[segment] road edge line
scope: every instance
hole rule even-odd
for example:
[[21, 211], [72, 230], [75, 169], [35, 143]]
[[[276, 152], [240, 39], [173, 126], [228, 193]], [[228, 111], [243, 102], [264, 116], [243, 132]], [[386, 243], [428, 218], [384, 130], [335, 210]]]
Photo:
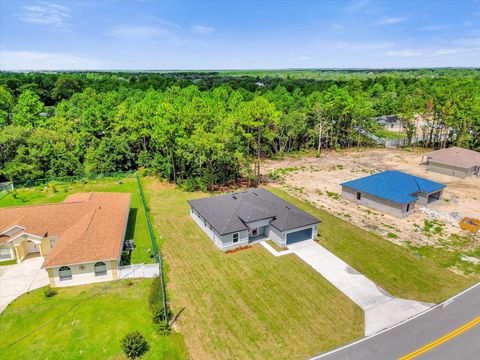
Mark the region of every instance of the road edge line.
[[341, 350], [348, 348], [382, 334], [406, 323], [415, 319], [448, 303], [468, 292], [480, 285], [480, 282], [479, 282], [464, 290], [450, 298], [423, 311], [419, 313], [414, 316], [404, 320], [388, 328], [384, 329], [379, 332], [374, 334], [367, 337], [364, 337], [351, 343], [342, 346], [325, 353], [324, 353], [308, 358], [308, 360], [315, 360], [320, 359], [325, 356], [333, 354]]

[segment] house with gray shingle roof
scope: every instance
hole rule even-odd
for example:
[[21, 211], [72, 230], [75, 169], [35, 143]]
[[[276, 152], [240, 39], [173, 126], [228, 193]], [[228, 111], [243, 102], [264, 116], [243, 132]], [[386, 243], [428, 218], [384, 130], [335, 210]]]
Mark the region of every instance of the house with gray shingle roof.
[[216, 246], [225, 251], [247, 245], [252, 242], [270, 239], [283, 246], [300, 241], [314, 239], [317, 235], [317, 227], [320, 221], [316, 218], [282, 199], [265, 189], [257, 188], [244, 191], [225, 194], [212, 197], [193, 200], [189, 201], [191, 217], [212, 240]]
[[386, 212], [398, 217], [404, 217], [412, 213], [417, 202], [424, 205], [430, 204], [441, 199], [445, 185], [420, 177], [398, 171], [386, 171], [379, 173], [342, 183], [342, 198], [355, 202], [365, 206], [374, 208], [383, 212]]

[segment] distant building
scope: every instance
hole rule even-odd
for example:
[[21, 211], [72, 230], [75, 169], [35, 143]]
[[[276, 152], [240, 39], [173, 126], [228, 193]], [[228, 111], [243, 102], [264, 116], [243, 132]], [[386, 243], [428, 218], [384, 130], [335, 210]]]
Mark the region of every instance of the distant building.
[[423, 178], [398, 171], [387, 171], [342, 183], [342, 197], [346, 199], [368, 207], [371, 207], [398, 217], [404, 217], [412, 213], [417, 202], [424, 205], [432, 203], [441, 199], [445, 185]]
[[480, 153], [475, 151], [458, 147], [451, 147], [423, 154], [422, 163], [426, 164], [429, 171], [431, 171], [462, 178], [474, 175], [480, 175]]
[[375, 118], [376, 122], [380, 125], [384, 127], [385, 130], [390, 131], [394, 131], [398, 132], [404, 130], [403, 123], [402, 119], [396, 115], [384, 115]]

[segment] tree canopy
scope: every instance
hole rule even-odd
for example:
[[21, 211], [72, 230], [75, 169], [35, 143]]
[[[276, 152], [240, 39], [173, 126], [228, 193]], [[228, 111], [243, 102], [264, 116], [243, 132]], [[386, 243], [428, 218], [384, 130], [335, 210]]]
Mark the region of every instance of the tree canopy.
[[298, 72], [150, 73], [0, 73], [0, 180], [17, 180], [130, 170], [142, 167], [169, 180], [195, 187], [206, 188], [235, 181], [244, 176], [253, 176], [255, 172], [253, 165], [259, 158], [279, 156], [289, 152], [310, 149], [317, 150], [370, 145], [370, 141], [358, 129], [369, 131], [376, 127], [375, 116], [395, 114], [402, 119], [409, 138], [421, 135], [420, 145], [428, 147], [442, 147], [454, 145], [480, 150], [480, 72], [473, 70], [442, 70], [390, 71], [372, 72]]

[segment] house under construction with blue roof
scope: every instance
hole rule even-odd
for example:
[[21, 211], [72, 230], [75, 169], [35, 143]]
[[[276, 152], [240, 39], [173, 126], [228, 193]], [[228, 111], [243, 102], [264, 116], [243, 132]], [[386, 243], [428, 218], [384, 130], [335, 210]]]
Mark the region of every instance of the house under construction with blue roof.
[[387, 171], [358, 179], [342, 183], [342, 198], [391, 214], [398, 217], [404, 217], [413, 212], [416, 203], [424, 205], [432, 203], [441, 199], [445, 185], [423, 178], [398, 171]]

